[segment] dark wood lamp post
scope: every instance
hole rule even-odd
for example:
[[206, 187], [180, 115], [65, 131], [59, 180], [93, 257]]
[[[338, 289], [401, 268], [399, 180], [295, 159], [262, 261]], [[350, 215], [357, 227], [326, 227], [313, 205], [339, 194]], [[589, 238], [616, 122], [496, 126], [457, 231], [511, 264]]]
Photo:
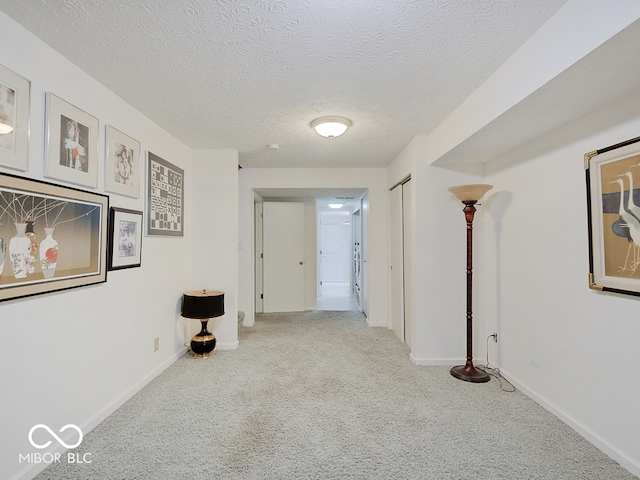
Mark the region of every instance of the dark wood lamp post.
[[459, 379], [470, 382], [481, 383], [489, 381], [489, 376], [486, 372], [476, 369], [473, 364], [472, 348], [473, 340], [472, 311], [472, 277], [473, 255], [473, 221], [476, 210], [475, 205], [482, 196], [494, 186], [479, 184], [452, 186], [448, 190], [456, 196], [464, 205], [463, 213], [464, 212], [467, 225], [467, 261], [466, 274], [467, 278], [466, 295], [466, 361], [465, 365], [455, 366], [450, 371], [451, 375]]

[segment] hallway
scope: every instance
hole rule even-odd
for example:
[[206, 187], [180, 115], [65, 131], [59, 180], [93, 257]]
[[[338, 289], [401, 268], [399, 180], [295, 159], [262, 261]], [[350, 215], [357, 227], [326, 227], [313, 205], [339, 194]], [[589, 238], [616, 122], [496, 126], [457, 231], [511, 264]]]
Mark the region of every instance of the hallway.
[[321, 286], [322, 294], [317, 299], [317, 310], [347, 311], [352, 310], [360, 310], [360, 307], [357, 295], [351, 294], [349, 283], [328, 283]]

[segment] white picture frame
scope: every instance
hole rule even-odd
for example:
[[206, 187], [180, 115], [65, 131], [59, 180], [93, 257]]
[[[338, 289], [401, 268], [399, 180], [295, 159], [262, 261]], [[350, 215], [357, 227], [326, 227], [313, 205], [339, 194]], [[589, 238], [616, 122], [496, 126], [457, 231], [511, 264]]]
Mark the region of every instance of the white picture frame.
[[51, 178], [91, 188], [97, 188], [98, 170], [98, 132], [99, 122], [97, 118], [69, 103], [54, 94], [46, 92], [46, 117], [47, 121], [46, 138], [45, 176]]
[[28, 166], [30, 127], [30, 81], [4, 66], [0, 65], [0, 122], [13, 128], [10, 132], [0, 135], [0, 165], [22, 171], [28, 171]]
[[105, 155], [105, 190], [114, 193], [135, 198], [139, 198], [140, 194], [140, 183], [142, 175], [143, 163], [140, 158], [141, 146], [139, 142], [111, 126], [107, 124], [106, 128], [105, 141], [106, 146]]

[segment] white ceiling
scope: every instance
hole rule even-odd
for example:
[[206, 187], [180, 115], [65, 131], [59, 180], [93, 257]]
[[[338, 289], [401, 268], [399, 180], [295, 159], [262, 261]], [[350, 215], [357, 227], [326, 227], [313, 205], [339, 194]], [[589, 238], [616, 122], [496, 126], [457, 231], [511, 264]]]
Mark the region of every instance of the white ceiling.
[[[386, 167], [414, 136], [428, 134], [541, 26], [567, 0], [135, 0], [0, 0], [0, 9], [191, 148], [236, 148], [241, 167]], [[337, 114], [352, 119], [353, 127], [340, 138], [322, 139], [308, 126], [314, 118]], [[280, 144], [278, 150], [266, 149], [267, 144]]]

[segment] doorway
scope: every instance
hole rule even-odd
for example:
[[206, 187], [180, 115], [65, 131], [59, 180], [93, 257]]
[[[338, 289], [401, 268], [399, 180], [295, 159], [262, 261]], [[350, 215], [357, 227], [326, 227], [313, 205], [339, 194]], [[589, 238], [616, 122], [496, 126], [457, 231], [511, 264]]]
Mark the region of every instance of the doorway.
[[340, 210], [324, 211], [318, 210], [319, 278], [317, 306], [317, 310], [358, 310], [359, 304], [353, 280], [353, 263], [351, 212], [347, 210]]
[[[367, 189], [279, 188], [253, 189], [254, 199], [254, 313], [261, 313], [274, 310], [285, 311], [295, 309], [361, 310], [366, 316], [363, 299], [366, 299], [366, 236], [364, 228], [367, 217], [365, 207], [367, 196]], [[289, 253], [295, 250], [293, 245], [285, 248], [284, 244], [295, 236], [291, 233], [283, 238], [284, 226], [278, 225], [280, 221], [304, 224], [304, 239], [297, 244], [304, 244], [304, 259], [292, 258], [303, 272], [303, 279], [295, 282], [304, 299], [304, 306], [270, 306], [267, 297], [285, 300], [284, 296], [290, 296], [294, 289], [285, 287], [283, 282], [270, 276], [269, 271], [284, 275], [284, 279], [291, 280], [296, 272], [284, 273], [282, 269], [284, 258], [268, 265], [274, 254]], [[337, 263], [340, 267], [338, 272], [325, 270], [325, 287], [323, 292], [320, 284], [323, 274], [321, 270], [323, 263], [319, 253], [322, 245], [320, 219], [322, 211], [333, 211], [328, 205], [337, 202], [343, 204], [340, 211], [347, 212], [347, 216], [339, 222], [334, 222], [334, 229], [343, 233], [338, 237], [347, 238], [347, 250], [331, 253], [327, 263]], [[291, 212], [279, 210], [291, 208], [283, 204], [304, 204], [304, 219], [293, 220], [296, 216]], [[285, 217], [289, 220], [272, 219], [273, 215]], [[356, 252], [354, 240], [360, 250]], [[267, 251], [271, 241], [271, 254]], [[333, 251], [333, 247], [328, 242], [329, 250]], [[345, 226], [348, 233], [344, 234]]]

